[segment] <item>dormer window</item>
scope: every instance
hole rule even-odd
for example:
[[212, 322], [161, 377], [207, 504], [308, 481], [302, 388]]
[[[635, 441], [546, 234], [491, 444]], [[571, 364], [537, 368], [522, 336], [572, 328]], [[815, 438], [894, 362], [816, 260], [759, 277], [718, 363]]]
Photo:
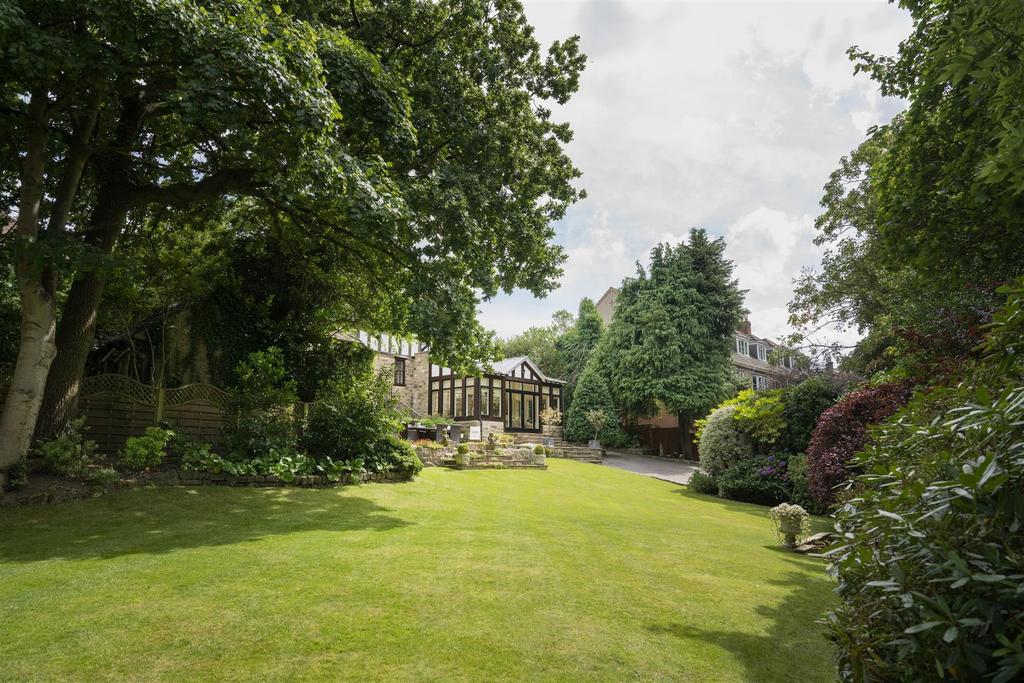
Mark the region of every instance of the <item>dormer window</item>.
[[768, 351], [766, 346], [759, 344], [755, 345], [756, 352], [756, 356], [758, 360], [767, 362], [768, 356]]
[[736, 352], [742, 355], [749, 355], [749, 344], [747, 340], [736, 336]]

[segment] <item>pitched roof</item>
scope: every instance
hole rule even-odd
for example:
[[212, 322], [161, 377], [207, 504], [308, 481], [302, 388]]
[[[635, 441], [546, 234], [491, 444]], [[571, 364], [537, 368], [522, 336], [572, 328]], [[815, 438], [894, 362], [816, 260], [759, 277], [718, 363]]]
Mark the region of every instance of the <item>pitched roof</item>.
[[501, 374], [510, 375], [518, 367], [525, 362], [530, 366], [534, 373], [544, 381], [550, 383], [556, 383], [565, 384], [565, 380], [549, 377], [544, 374], [533, 360], [527, 356], [519, 356], [504, 359], [495, 363], [493, 367], [496, 372]]

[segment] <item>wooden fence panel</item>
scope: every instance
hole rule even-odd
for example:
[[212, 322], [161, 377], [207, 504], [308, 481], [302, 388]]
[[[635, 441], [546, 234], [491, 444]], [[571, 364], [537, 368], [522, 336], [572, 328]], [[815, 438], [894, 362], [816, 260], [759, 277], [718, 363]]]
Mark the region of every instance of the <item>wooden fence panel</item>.
[[85, 419], [88, 437], [97, 443], [97, 451], [111, 456], [122, 448], [127, 438], [143, 434], [147, 427], [165, 423], [188, 440], [205, 441], [220, 449], [225, 445], [223, 432], [225, 409], [230, 395], [211, 385], [194, 385], [160, 390], [120, 375], [101, 375], [84, 379], [77, 412]]
[[226, 445], [223, 432], [225, 413], [221, 408], [205, 400], [199, 399], [185, 404], [164, 407], [163, 421], [168, 423], [174, 430], [189, 440], [199, 441], [211, 443], [218, 451]]

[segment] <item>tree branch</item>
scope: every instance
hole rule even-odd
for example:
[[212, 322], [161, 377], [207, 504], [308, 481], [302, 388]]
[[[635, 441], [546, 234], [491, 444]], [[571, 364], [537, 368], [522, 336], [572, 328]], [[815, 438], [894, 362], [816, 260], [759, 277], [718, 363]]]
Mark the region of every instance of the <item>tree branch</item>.
[[255, 196], [260, 188], [251, 170], [232, 169], [215, 172], [194, 183], [173, 183], [161, 186], [137, 186], [130, 189], [130, 206], [136, 207], [152, 204], [159, 204], [181, 208], [188, 208], [197, 201], [215, 199], [234, 192]]
[[56, 194], [45, 232], [52, 234], [64, 230], [71, 208], [78, 190], [85, 166], [91, 154], [90, 141], [98, 117], [100, 98], [98, 87], [89, 94], [86, 109], [79, 118], [72, 134], [65, 164], [65, 170]]

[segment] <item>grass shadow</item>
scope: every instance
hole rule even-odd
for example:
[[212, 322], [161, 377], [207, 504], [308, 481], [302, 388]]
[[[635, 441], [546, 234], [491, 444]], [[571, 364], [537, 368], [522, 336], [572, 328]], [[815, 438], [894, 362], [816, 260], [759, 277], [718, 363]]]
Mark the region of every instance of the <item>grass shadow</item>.
[[412, 523], [387, 514], [389, 510], [367, 499], [338, 490], [206, 487], [171, 487], [124, 491], [96, 499], [63, 505], [0, 510], [0, 561], [23, 563], [54, 559], [107, 558], [135, 554], [160, 554], [182, 549], [225, 545], [258, 540], [266, 537], [317, 530], [327, 531], [388, 530], [407, 526]]
[[[782, 579], [766, 581], [770, 584], [791, 588], [782, 601], [772, 605], [760, 605], [754, 609], [755, 613], [770, 620], [767, 629], [759, 634], [729, 629], [725, 623], [722, 628], [712, 629], [702, 628], [679, 622], [655, 623], [647, 626], [648, 631], [657, 635], [668, 635], [684, 641], [699, 641], [729, 652], [745, 668], [744, 680], [759, 681], [782, 681], [799, 680], [803, 677], [801, 670], [811, 657], [819, 660], [816, 666], [807, 666], [808, 671], [820, 670], [821, 658], [831, 655], [831, 649], [824, 637], [825, 628], [821, 627], [821, 650], [809, 651], [807, 637], [807, 625], [823, 617], [820, 601], [809, 598], [814, 592], [822, 590], [821, 581], [803, 572], [789, 571]], [[804, 568], [813, 558], [793, 557], [786, 560]]]
[[[772, 506], [731, 500], [708, 494], [697, 493], [691, 490], [686, 485], [671, 491], [678, 495], [703, 502], [716, 504], [734, 512], [738, 512], [768, 519], [768, 512]], [[834, 520], [825, 516], [811, 515], [812, 532], [816, 533], [820, 531], [832, 531], [834, 527]]]

